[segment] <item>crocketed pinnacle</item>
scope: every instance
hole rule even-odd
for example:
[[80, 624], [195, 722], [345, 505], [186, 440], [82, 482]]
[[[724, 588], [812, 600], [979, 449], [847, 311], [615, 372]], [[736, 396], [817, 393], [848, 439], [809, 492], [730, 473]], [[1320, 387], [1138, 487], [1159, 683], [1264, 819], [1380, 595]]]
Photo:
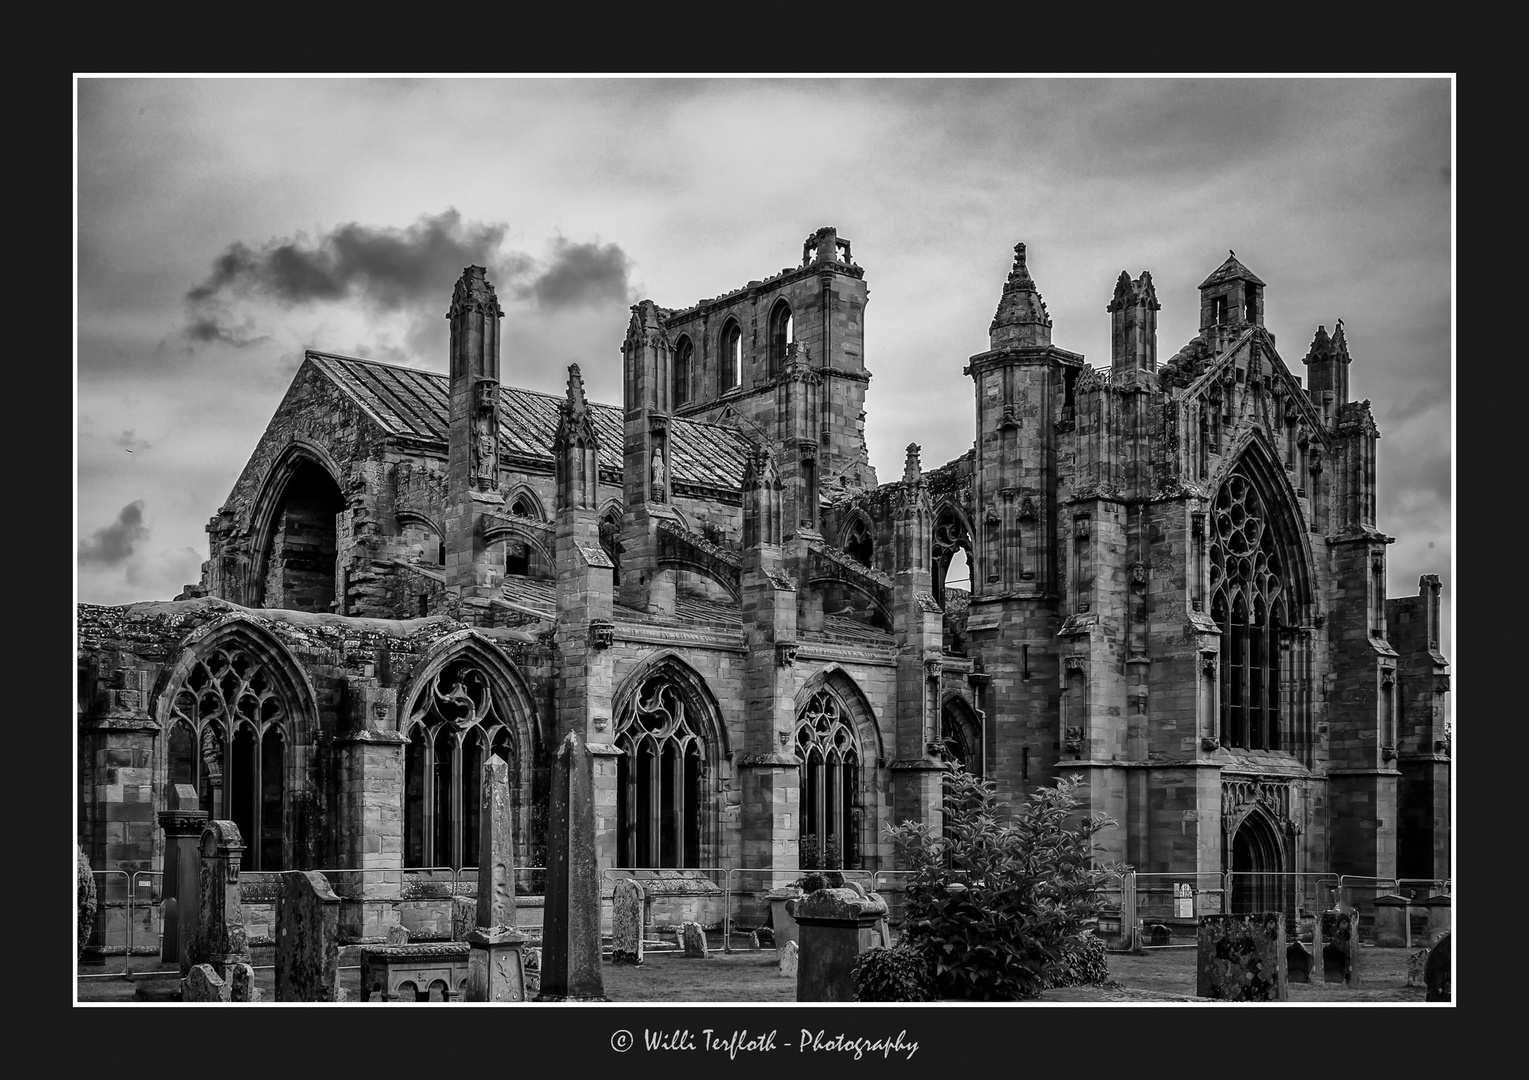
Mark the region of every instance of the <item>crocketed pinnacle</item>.
[[456, 316], [460, 312], [470, 310], [483, 310], [495, 317], [502, 317], [503, 313], [497, 301], [495, 290], [486, 277], [486, 268], [475, 265], [465, 267], [454, 288], [448, 318]]
[[1016, 243], [1014, 264], [1005, 283], [996, 314], [990, 328], [990, 348], [997, 349], [1050, 345], [1052, 324], [1044, 302], [1027, 268], [1025, 243]]

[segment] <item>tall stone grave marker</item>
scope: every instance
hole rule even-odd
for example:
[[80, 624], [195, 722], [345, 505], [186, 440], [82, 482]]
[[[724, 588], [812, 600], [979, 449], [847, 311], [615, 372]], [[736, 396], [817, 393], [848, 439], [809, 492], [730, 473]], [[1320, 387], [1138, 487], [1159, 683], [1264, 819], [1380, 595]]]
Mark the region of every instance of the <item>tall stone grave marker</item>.
[[178, 964], [182, 950], [188, 946], [197, 931], [200, 891], [197, 846], [210, 814], [200, 809], [196, 789], [189, 784], [174, 785], [169, 801], [171, 809], [159, 813], [158, 819], [165, 835], [164, 858], [161, 891], [164, 907], [162, 920], [161, 961]]
[[799, 926], [796, 1001], [855, 1001], [855, 988], [851, 970], [860, 953], [865, 931], [873, 928], [888, 913], [887, 905], [881, 897], [852, 888], [819, 889], [787, 904]]
[[613, 929], [613, 944], [612, 963], [628, 963], [639, 966], [644, 960], [644, 919], [645, 895], [642, 885], [634, 878], [621, 878], [616, 881], [614, 888], [612, 925]]
[[593, 756], [578, 732], [571, 732], [559, 747], [554, 764], [549, 821], [547, 887], [539, 1001], [604, 1001], [600, 954], [601, 908], [598, 864], [595, 843]]
[[1332, 909], [1321, 913], [1320, 924], [1323, 942], [1320, 957], [1324, 982], [1334, 982], [1352, 985], [1359, 981], [1355, 969], [1355, 955], [1359, 950], [1357, 912], [1350, 906]]
[[507, 762], [491, 753], [483, 765], [479, 842], [479, 858], [476, 925], [466, 936], [469, 947], [466, 999], [477, 1002], [522, 1002], [526, 1000], [522, 947], [528, 938], [514, 927], [515, 899], [512, 818]]
[[1226, 1001], [1288, 1001], [1287, 956], [1284, 915], [1280, 911], [1241, 914], [1200, 916], [1198, 925], [1197, 996]]
[[276, 922], [275, 993], [277, 1001], [341, 1001], [338, 973], [341, 900], [332, 890], [325, 875], [315, 870], [285, 874], [283, 893], [278, 897]]
[[198, 848], [199, 876], [199, 924], [190, 949], [181, 951], [180, 966], [183, 979], [196, 964], [209, 964], [222, 979], [227, 979], [229, 964], [250, 962], [239, 888], [239, 875], [244, 845], [237, 826], [233, 821], [213, 820], [202, 834]]

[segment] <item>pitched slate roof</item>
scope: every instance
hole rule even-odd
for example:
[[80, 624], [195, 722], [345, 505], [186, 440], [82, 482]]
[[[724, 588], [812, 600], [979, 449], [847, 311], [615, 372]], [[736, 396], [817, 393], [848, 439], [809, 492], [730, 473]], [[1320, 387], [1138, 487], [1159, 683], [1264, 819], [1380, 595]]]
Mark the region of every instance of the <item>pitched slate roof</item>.
[[1203, 289], [1209, 286], [1228, 280], [1242, 280], [1252, 284], [1267, 287], [1265, 283], [1243, 265], [1233, 252], [1198, 288]]
[[[390, 434], [446, 445], [449, 425], [449, 375], [308, 349], [304, 356]], [[676, 482], [737, 491], [741, 486], [748, 440], [742, 433], [725, 426], [675, 418], [671, 422], [671, 475]], [[500, 385], [500, 455], [550, 463], [562, 397], [509, 386]], [[590, 409], [599, 441], [599, 459], [602, 470], [621, 473], [624, 439], [622, 411], [618, 407], [590, 402]]]

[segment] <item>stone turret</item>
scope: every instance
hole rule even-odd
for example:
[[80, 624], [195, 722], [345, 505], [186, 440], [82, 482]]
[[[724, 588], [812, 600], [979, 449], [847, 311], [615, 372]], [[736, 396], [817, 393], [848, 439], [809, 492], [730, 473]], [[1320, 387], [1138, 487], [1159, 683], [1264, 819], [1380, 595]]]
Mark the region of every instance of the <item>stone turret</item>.
[[1112, 317], [1112, 371], [1118, 377], [1129, 371], [1154, 372], [1157, 365], [1157, 313], [1160, 309], [1150, 273], [1144, 271], [1133, 281], [1123, 269], [1118, 279], [1113, 297], [1107, 308]]
[[1043, 300], [1026, 264], [1026, 244], [1016, 243], [1014, 262], [1003, 289], [999, 304], [990, 328], [990, 348], [994, 350], [1032, 346], [1045, 347], [1051, 344], [1052, 322]]

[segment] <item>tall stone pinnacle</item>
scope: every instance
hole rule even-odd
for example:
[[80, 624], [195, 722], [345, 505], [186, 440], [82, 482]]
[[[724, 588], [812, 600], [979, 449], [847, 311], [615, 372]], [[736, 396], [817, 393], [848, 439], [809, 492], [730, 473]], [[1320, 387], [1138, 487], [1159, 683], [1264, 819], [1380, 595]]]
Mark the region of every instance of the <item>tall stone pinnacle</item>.
[[990, 348], [995, 349], [1047, 346], [1051, 344], [1052, 320], [1026, 264], [1026, 245], [1022, 242], [1016, 244], [1014, 264], [1005, 283], [996, 314], [990, 328]]

